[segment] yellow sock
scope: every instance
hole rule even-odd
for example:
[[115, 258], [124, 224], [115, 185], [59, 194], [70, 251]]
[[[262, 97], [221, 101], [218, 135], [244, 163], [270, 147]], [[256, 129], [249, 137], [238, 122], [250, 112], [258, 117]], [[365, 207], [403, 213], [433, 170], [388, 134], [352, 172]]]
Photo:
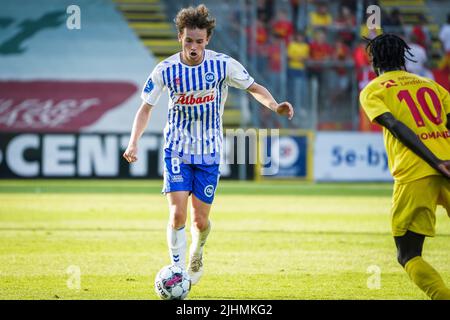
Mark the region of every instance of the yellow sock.
[[413, 282], [433, 300], [450, 300], [450, 289], [447, 288], [438, 272], [429, 264], [419, 256], [417, 256], [407, 262], [405, 266], [405, 269], [408, 274]]

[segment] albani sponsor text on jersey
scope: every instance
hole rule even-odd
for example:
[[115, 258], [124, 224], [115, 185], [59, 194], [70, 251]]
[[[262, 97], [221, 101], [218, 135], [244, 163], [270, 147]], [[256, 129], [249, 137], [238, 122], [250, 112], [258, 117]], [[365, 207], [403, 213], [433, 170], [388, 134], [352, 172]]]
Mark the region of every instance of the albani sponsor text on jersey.
[[213, 91], [211, 94], [205, 96], [197, 97], [193, 96], [195, 95], [187, 95], [184, 93], [178, 96], [178, 98], [175, 103], [176, 104], [191, 105], [205, 104], [203, 103], [213, 102], [215, 98], [214, 93]]

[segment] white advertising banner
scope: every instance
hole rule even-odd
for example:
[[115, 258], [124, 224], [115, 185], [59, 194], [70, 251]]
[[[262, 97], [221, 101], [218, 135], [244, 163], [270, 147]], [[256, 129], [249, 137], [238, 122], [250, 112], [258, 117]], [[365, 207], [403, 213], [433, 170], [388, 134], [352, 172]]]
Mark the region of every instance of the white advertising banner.
[[340, 132], [319, 132], [316, 136], [314, 147], [314, 177], [315, 181], [392, 181], [392, 177], [389, 171], [387, 157], [381, 133]]

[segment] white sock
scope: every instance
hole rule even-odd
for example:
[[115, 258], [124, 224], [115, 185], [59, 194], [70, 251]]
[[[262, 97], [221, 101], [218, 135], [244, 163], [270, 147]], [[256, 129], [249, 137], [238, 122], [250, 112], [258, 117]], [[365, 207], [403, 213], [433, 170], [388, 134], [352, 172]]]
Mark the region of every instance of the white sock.
[[186, 267], [186, 236], [185, 227], [177, 229], [173, 229], [170, 223], [167, 228], [167, 240], [169, 248], [169, 253], [172, 264], [184, 268]]
[[206, 240], [210, 232], [211, 228], [211, 223], [212, 222], [208, 221], [208, 226], [205, 230], [201, 232], [193, 226], [191, 227], [192, 243], [190, 247], [190, 256], [195, 255], [200, 256], [203, 252], [203, 248], [206, 242]]

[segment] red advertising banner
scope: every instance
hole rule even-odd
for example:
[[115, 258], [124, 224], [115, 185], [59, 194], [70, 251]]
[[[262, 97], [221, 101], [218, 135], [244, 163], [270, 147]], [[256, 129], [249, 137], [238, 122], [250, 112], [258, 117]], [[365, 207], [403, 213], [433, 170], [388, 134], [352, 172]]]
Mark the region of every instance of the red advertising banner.
[[81, 128], [92, 125], [108, 111], [118, 106], [133, 95], [138, 89], [133, 83], [125, 82], [79, 81], [0, 81], [0, 132], [79, 132]]

